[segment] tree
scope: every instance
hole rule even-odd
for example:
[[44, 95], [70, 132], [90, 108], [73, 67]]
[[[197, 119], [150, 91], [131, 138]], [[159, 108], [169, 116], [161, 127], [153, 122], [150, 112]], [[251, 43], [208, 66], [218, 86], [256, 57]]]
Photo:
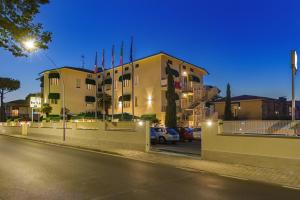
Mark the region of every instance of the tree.
[[20, 88], [20, 81], [18, 80], [13, 79], [4, 77], [0, 77], [0, 99], [1, 104], [0, 111], [0, 121], [2, 121], [2, 122], [6, 120], [5, 110], [4, 103], [4, 98], [5, 94], [6, 94], [10, 92], [14, 91]]
[[[107, 113], [108, 115], [108, 110], [112, 105], [112, 98], [109, 94], [105, 93], [104, 97], [105, 103], [104, 101], [105, 106], [104, 110], [106, 115]], [[97, 95], [97, 99], [99, 107], [103, 110], [103, 93], [98, 93]]]
[[51, 40], [51, 32], [43, 32], [43, 28], [42, 24], [38, 23], [33, 23], [35, 15], [39, 13], [40, 6], [49, 3], [49, 0], [2, 0], [0, 3], [0, 46], [6, 50], [10, 51], [14, 56], [26, 56], [26, 53], [24, 45], [22, 45], [26, 40], [30, 39], [34, 40], [35, 47], [41, 49], [48, 49], [48, 44]]
[[42, 105], [41, 112], [47, 115], [45, 116], [47, 117], [50, 115], [48, 114], [52, 112], [52, 107], [47, 103], [45, 103]]
[[166, 112], [165, 119], [165, 123], [167, 127], [172, 128], [176, 128], [177, 124], [176, 107], [176, 94], [175, 90], [173, 74], [171, 70], [171, 68], [168, 62], [167, 63], [167, 74], [168, 72], [167, 80], [168, 78], [167, 87], [166, 95], [167, 101]]
[[230, 85], [228, 82], [227, 87], [225, 101], [224, 119], [225, 120], [232, 120], [232, 116], [231, 101], [231, 92]]

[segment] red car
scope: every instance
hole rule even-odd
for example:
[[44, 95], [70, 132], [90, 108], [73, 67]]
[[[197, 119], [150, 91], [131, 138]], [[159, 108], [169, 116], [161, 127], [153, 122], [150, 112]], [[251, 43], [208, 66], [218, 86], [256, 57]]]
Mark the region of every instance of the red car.
[[190, 143], [193, 139], [193, 133], [190, 131], [189, 131], [183, 127], [177, 127], [176, 130], [179, 134], [181, 142], [182, 141], [186, 141], [187, 139]]

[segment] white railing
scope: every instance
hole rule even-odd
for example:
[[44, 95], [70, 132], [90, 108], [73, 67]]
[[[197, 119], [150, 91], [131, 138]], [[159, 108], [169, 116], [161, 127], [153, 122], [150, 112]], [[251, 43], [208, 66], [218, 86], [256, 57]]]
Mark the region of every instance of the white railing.
[[224, 121], [223, 124], [223, 131], [221, 131], [225, 134], [248, 134], [267, 135], [300, 135], [300, 121], [294, 121], [294, 122], [286, 120], [247, 120], [245, 121]]

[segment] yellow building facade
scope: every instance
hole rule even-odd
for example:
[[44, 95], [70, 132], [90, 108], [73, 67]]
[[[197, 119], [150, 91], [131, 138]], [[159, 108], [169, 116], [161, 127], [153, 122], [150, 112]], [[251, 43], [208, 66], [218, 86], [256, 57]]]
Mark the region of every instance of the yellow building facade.
[[[105, 90], [105, 94], [112, 97], [114, 92], [114, 98], [108, 111], [110, 116], [112, 113], [112, 106], [114, 106], [114, 114], [121, 114], [123, 104], [123, 112], [132, 114], [132, 106], [134, 106], [134, 115], [140, 117], [144, 115], [155, 115], [160, 121], [164, 122], [166, 106], [167, 74], [166, 67], [168, 62], [174, 78], [174, 83], [178, 97], [176, 101], [178, 118], [182, 120], [194, 122], [196, 117], [203, 118], [201, 110], [204, 104], [202, 100], [204, 94], [203, 77], [208, 74], [205, 69], [163, 52], [161, 52], [134, 61], [133, 64], [129, 63], [123, 65], [123, 79], [122, 76], [122, 66], [117, 66], [113, 69], [106, 69], [104, 74]], [[72, 114], [77, 114], [87, 112], [94, 112], [96, 107], [95, 103], [96, 89], [96, 83], [98, 88], [98, 92], [102, 93], [103, 72], [97, 73], [97, 84], [96, 81], [96, 74], [91, 70], [69, 67], [62, 68], [48, 70], [41, 73], [42, 79], [43, 102], [50, 104], [53, 108], [52, 114], [59, 114], [62, 106], [62, 90], [64, 84], [65, 96], [65, 104]], [[134, 80], [134, 94], [132, 97], [132, 80]], [[122, 104], [122, 79], [123, 81], [123, 98], [124, 102]], [[134, 76], [132, 76], [132, 65], [134, 68]], [[193, 117], [189, 116], [192, 112]], [[98, 110], [101, 111], [100, 106]]]

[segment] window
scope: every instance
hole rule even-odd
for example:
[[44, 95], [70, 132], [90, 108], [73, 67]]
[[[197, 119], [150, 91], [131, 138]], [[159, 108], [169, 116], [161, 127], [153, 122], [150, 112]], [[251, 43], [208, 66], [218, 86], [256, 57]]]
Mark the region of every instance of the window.
[[117, 85], [119, 81], [118, 80], [114, 80], [114, 89], [117, 89]]
[[129, 67], [125, 67], [125, 71], [128, 71], [129, 69]]
[[92, 74], [87, 74], [87, 78], [92, 78]]
[[138, 68], [139, 66], [139, 64], [137, 64], [136, 63], [135, 68]]
[[110, 72], [109, 73], [108, 71], [107, 76], [110, 76]]
[[139, 106], [138, 105], [138, 99], [136, 95], [135, 97], [135, 107]]
[[88, 90], [92, 90], [93, 89], [93, 85], [91, 84], [87, 84], [87, 88]]
[[124, 87], [129, 87], [130, 85], [130, 80], [126, 80], [128, 79], [124, 80], [123, 85], [124, 83]]
[[189, 71], [194, 72], [194, 69], [192, 68], [189, 69], [191, 70]]
[[118, 72], [118, 70], [115, 70], [115, 74], [119, 73]]
[[58, 100], [56, 99], [50, 99], [50, 104], [57, 104], [58, 102]]
[[170, 60], [168, 60], [169, 65], [170, 64], [172, 64], [174, 63]]
[[129, 108], [130, 106], [130, 101], [124, 101], [124, 106], [122, 107], [126, 108]]
[[134, 85], [137, 86], [139, 85], [139, 77], [140, 76], [136, 75], [134, 81]]
[[81, 86], [81, 79], [76, 79], [76, 88], [80, 88]]
[[57, 78], [50, 78], [50, 85], [58, 85], [59, 81], [59, 79]]
[[101, 75], [98, 75], [99, 80], [101, 77]]
[[186, 69], [186, 67], [187, 66], [183, 65], [183, 69]]

